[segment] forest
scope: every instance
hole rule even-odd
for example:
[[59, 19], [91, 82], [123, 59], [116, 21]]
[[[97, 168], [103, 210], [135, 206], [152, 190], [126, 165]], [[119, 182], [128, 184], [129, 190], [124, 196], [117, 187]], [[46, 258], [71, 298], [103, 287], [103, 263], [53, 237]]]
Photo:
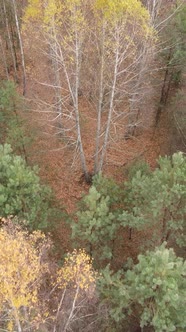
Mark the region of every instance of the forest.
[[186, 85], [186, 0], [0, 0], [0, 237], [0, 332], [186, 332], [186, 326]]

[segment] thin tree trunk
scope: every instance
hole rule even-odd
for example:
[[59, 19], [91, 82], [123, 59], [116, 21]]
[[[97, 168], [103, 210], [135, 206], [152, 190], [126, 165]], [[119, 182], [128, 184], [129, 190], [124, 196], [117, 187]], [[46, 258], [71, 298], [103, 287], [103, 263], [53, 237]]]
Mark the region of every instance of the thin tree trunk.
[[116, 54], [115, 57], [114, 74], [112, 87], [111, 91], [110, 104], [109, 109], [108, 118], [106, 126], [105, 136], [101, 154], [99, 166], [99, 171], [101, 171], [102, 170], [106, 152], [108, 143], [111, 122], [113, 110], [114, 104], [115, 91], [116, 87], [117, 77], [118, 68], [119, 52], [119, 45], [117, 44]]
[[101, 50], [101, 61], [100, 72], [99, 91], [98, 110], [97, 118], [97, 122], [96, 141], [95, 157], [94, 164], [94, 173], [95, 175], [98, 171], [99, 161], [99, 155], [100, 141], [101, 123], [101, 118], [103, 99], [103, 85], [104, 67], [104, 47], [105, 31], [104, 22], [103, 24], [102, 31]]
[[77, 32], [76, 30], [76, 34], [75, 39], [76, 37], [75, 44], [76, 59], [75, 78], [75, 85], [74, 102], [75, 112], [76, 122], [77, 138], [77, 142], [80, 153], [80, 157], [81, 161], [82, 169], [85, 176], [86, 181], [88, 182], [90, 181], [90, 177], [87, 169], [84, 151], [82, 141], [80, 124], [79, 111], [78, 95], [79, 85], [79, 49]]
[[75, 66], [73, 76], [75, 80], [74, 84], [72, 83], [70, 75], [72, 74], [68, 72], [68, 70], [67, 65], [64, 58], [64, 52], [61, 46], [59, 48], [59, 53], [60, 63], [62, 64], [67, 83], [70, 95], [72, 100], [72, 104], [74, 108], [75, 119], [75, 123], [77, 139], [77, 146], [79, 150], [80, 154], [80, 158], [82, 170], [86, 181], [89, 183], [91, 181], [89, 172], [88, 171], [82, 142], [81, 129], [80, 123], [79, 108], [79, 99], [78, 92], [79, 88], [80, 62], [80, 55], [79, 48], [78, 33], [75, 26], [74, 33], [75, 37], [74, 44], [75, 42], [74, 54], [75, 60], [74, 58]]
[[53, 19], [52, 26], [52, 39], [54, 39], [52, 50], [54, 50], [54, 56], [52, 56], [53, 66], [54, 67], [55, 83], [56, 88], [55, 89], [56, 98], [56, 102], [58, 118], [58, 126], [60, 131], [59, 135], [60, 134], [61, 136], [63, 127], [62, 122], [62, 106], [60, 88], [61, 84], [60, 75], [60, 71], [58, 59], [58, 55], [57, 38], [55, 24], [54, 20]]
[[156, 21], [156, 19], [157, 17], [162, 4], [162, 0], [147, 0], [147, 5], [146, 3], [149, 12], [150, 14], [151, 22], [152, 26], [154, 26]]
[[17, 330], [18, 332], [22, 332], [22, 330], [21, 323], [20, 323], [18, 311], [16, 307], [15, 308], [13, 304], [12, 303], [12, 308], [14, 313], [14, 317], [17, 328]]
[[66, 332], [71, 321], [72, 317], [73, 317], [76, 306], [77, 298], [78, 300], [79, 289], [79, 287], [80, 289], [79, 284], [76, 289], [75, 296], [74, 294], [74, 299], [73, 301], [71, 310], [68, 318], [64, 328], [64, 332]]
[[59, 304], [58, 307], [56, 315], [55, 320], [53, 331], [54, 332], [58, 331], [57, 330], [57, 323], [59, 315], [63, 302], [66, 292], [66, 288], [65, 288], [62, 294], [62, 296]]
[[169, 63], [171, 59], [172, 51], [173, 50], [170, 50], [169, 55], [167, 61], [167, 66], [164, 75], [163, 85], [162, 86], [160, 100], [156, 115], [156, 125], [157, 125], [160, 119], [160, 118], [163, 108], [166, 104], [168, 96], [167, 97], [168, 90], [167, 86], [167, 82], [169, 75]]
[[16, 0], [11, 0], [13, 1], [14, 11], [15, 18], [17, 31], [18, 35], [19, 42], [21, 55], [22, 68], [23, 74], [23, 95], [27, 94], [26, 93], [26, 75], [25, 62], [23, 46], [21, 34], [20, 29], [18, 18], [17, 11]]
[[20, 323], [19, 319], [16, 319], [16, 323], [18, 331], [18, 332], [22, 332], [21, 324]]

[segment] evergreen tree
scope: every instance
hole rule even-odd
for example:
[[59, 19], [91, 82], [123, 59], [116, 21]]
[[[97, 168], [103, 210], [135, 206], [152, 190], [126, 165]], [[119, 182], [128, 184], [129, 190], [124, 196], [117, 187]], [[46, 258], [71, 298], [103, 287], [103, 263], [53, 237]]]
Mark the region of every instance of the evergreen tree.
[[178, 245], [185, 245], [185, 233], [186, 193], [185, 186], [186, 182], [186, 167], [185, 156], [181, 153], [177, 153], [170, 157], [160, 157], [158, 162], [159, 166], [155, 170], [149, 174], [142, 174], [140, 169], [135, 175], [125, 186], [126, 190], [125, 209], [119, 218], [122, 223], [123, 220], [123, 226], [127, 226], [138, 229], [151, 228], [154, 236], [153, 240], [157, 243], [161, 243], [170, 239], [170, 238], [174, 238]]
[[116, 330], [120, 325], [124, 327], [127, 323], [131, 324], [131, 317], [135, 316], [138, 321], [141, 328], [146, 327], [153, 327], [153, 331], [158, 332], [185, 331], [186, 323], [185, 311], [186, 299], [186, 262], [181, 258], [177, 257], [172, 249], [167, 249], [164, 244], [152, 251], [147, 251], [146, 254], [138, 256], [138, 263], [131, 268], [125, 273], [121, 271], [114, 273], [107, 267], [103, 272], [99, 285], [100, 292], [104, 302], [109, 309], [110, 323], [115, 322]]
[[9, 216], [18, 217], [20, 222], [25, 226], [32, 230], [35, 229], [43, 229], [47, 227], [52, 226], [52, 222], [58, 217], [60, 211], [52, 207], [52, 192], [50, 188], [45, 185], [42, 185], [38, 174], [37, 167], [32, 168], [26, 165], [25, 161], [22, 157], [14, 155], [10, 145], [6, 144], [4, 146], [0, 144], [0, 206], [1, 216], [5, 217]]
[[78, 219], [78, 223], [74, 222], [72, 225], [72, 236], [81, 241], [84, 240], [87, 245], [89, 254], [95, 258], [97, 262], [101, 259], [111, 259], [113, 254], [113, 242], [115, 238], [118, 227], [117, 223], [115, 222], [115, 218], [114, 213], [110, 211], [110, 197], [108, 196], [101, 195], [93, 185], [89, 190], [89, 194], [84, 197], [82, 203], [84, 207], [83, 210], [77, 213]]

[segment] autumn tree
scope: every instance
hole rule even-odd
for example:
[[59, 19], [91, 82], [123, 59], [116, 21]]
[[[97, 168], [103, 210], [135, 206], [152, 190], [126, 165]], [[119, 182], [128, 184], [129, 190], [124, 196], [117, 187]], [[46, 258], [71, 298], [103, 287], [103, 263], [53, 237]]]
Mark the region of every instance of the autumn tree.
[[42, 253], [46, 240], [44, 235], [38, 231], [30, 235], [26, 232], [13, 226], [10, 221], [4, 219], [0, 219], [4, 226], [0, 230], [0, 310], [1, 314], [0, 323], [2, 329], [8, 331], [16, 331], [21, 332], [31, 328], [36, 330], [37, 316], [39, 313], [38, 300], [38, 292], [40, 287], [42, 275], [45, 271], [47, 267], [42, 261]]
[[[95, 1], [91, 3], [86, 1], [64, 1], [63, 4], [59, 1], [50, 0], [43, 8], [40, 2], [30, 0], [25, 13], [25, 22], [33, 21], [40, 25], [50, 50], [50, 56], [54, 64], [56, 75], [55, 91], [58, 91], [57, 104], [60, 108], [55, 119], [60, 119], [62, 126], [61, 131], [69, 142], [75, 147], [76, 154], [79, 155], [83, 172], [87, 181], [91, 180], [84, 150], [85, 143], [82, 138], [82, 128], [80, 119], [81, 109], [81, 100], [82, 94], [89, 104], [97, 123], [97, 129], [95, 133], [95, 148], [93, 173], [99, 172], [103, 167], [110, 136], [112, 129], [118, 122], [123, 126], [126, 115], [121, 108], [121, 103], [130, 99], [134, 92], [134, 85], [140, 85], [142, 80], [134, 82], [139, 74], [139, 61], [143, 44], [151, 46], [153, 32], [150, 26], [150, 21], [148, 12], [138, 0], [129, 1]], [[102, 121], [103, 105], [106, 97], [105, 111], [107, 120]]]
[[101, 317], [99, 317], [97, 307], [98, 299], [96, 295], [96, 284], [98, 277], [98, 273], [93, 268], [90, 256], [86, 254], [85, 250], [74, 250], [72, 253], [68, 253], [61, 268], [58, 269], [56, 277], [54, 275], [53, 280], [54, 287], [52, 291], [56, 308], [53, 311], [54, 318], [53, 319], [54, 322], [52, 331], [54, 332], [63, 330], [64, 332], [72, 330], [83, 330], [84, 328], [88, 331], [94, 331], [96, 327], [98, 328]]
[[[100, 48], [97, 56], [99, 60], [100, 66], [95, 76], [98, 77], [97, 84], [98, 86], [96, 100], [98, 114], [97, 119], [96, 149], [95, 154], [94, 173], [98, 172], [102, 170], [108, 145], [112, 134], [112, 127], [116, 131], [118, 127], [123, 127], [122, 131], [120, 135], [124, 136], [126, 123], [126, 119], [129, 115], [135, 119], [138, 113], [140, 94], [142, 94], [142, 71], [145, 71], [145, 62], [144, 57], [151, 48], [153, 33], [150, 24], [150, 16], [146, 9], [142, 6], [140, 1], [130, 1], [132, 2], [120, 1], [116, 2], [110, 1], [97, 1], [95, 6], [98, 19], [97, 27], [101, 27], [98, 31], [98, 44]], [[102, 123], [103, 104], [108, 115], [106, 123]], [[129, 126], [133, 124], [130, 120]], [[123, 112], [123, 105], [126, 106]], [[146, 64], [148, 63], [146, 55]]]
[[12, 220], [1, 217], [0, 242], [0, 279], [1, 283], [0, 288], [0, 329], [20, 332], [27, 330], [34, 331], [50, 331], [54, 332], [75, 330], [79, 330], [85, 328], [92, 332], [99, 327], [102, 319], [98, 309], [98, 299], [96, 291], [96, 283], [98, 278], [98, 274], [93, 268], [91, 258], [86, 254], [85, 250], [76, 250], [66, 255], [61, 267], [57, 265], [51, 255], [50, 249], [52, 244], [49, 238], [39, 231], [29, 232], [23, 231], [21, 227], [12, 223]]
[[83, 50], [85, 46], [83, 42], [87, 33], [86, 10], [87, 4], [83, 1], [64, 1], [63, 4], [59, 1], [50, 0], [44, 8], [44, 9], [39, 4], [29, 1], [25, 16], [25, 22], [32, 20], [37, 22], [39, 21], [42, 28], [42, 34], [44, 34], [46, 42], [49, 47], [49, 55], [52, 62], [55, 75], [55, 82], [54, 86], [57, 99], [55, 104], [56, 106], [57, 115], [55, 115], [55, 120], [58, 125], [58, 132], [75, 150], [80, 157], [81, 164], [83, 172], [87, 181], [89, 181], [89, 173], [87, 168], [82, 139], [80, 121], [79, 98], [80, 77], [81, 65]]

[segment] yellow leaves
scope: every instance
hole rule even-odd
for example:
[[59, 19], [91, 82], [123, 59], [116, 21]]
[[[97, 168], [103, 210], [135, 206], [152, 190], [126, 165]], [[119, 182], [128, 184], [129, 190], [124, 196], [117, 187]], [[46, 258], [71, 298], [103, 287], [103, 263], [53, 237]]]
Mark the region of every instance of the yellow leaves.
[[28, 23], [33, 20], [40, 23], [42, 27], [45, 31], [49, 31], [54, 28], [62, 27], [64, 23], [71, 28], [73, 32], [75, 24], [76, 29], [83, 29], [85, 26], [85, 18], [84, 11], [86, 7], [86, 0], [62, 0], [64, 1], [58, 0], [46, 0], [48, 1], [40, 0], [28, 0], [28, 4], [25, 11], [24, 18], [24, 23]]
[[13, 322], [14, 321], [10, 320], [7, 325], [7, 330], [11, 332], [13, 331], [14, 325], [13, 327]]
[[117, 13], [122, 12], [122, 13], [127, 10], [128, 2], [129, 1], [115, 0], [96, 0], [95, 3], [95, 8], [98, 10], [100, 10], [105, 13], [103, 14], [106, 16], [111, 15], [111, 13]]
[[60, 20], [62, 8], [63, 8], [62, 5], [61, 1], [57, 0], [48, 0], [47, 3], [47, 4], [44, 9], [43, 19], [43, 23], [47, 26], [54, 25], [52, 24], [58, 25]]
[[68, 254], [68, 255], [65, 260], [65, 262], [63, 266], [58, 272], [57, 282], [58, 282], [60, 288], [64, 288], [68, 286], [72, 286], [75, 288], [79, 287], [79, 288], [83, 290], [87, 290], [93, 283], [95, 283], [97, 276], [97, 274], [93, 269], [91, 260], [84, 250], [80, 250], [78, 251], [74, 250], [72, 254]]
[[20, 230], [9, 231], [5, 228], [0, 229], [0, 294], [1, 304], [7, 305], [18, 309], [22, 306], [26, 306], [37, 301], [37, 282], [41, 274], [41, 268], [40, 261], [38, 255], [37, 249], [33, 247], [34, 241], [34, 237], [37, 241], [42, 234], [33, 234], [33, 236], [29, 237], [28, 233], [24, 232]]
[[56, 30], [64, 39], [67, 35], [68, 38], [77, 34], [80, 39], [82, 34], [83, 36], [89, 29], [93, 29], [96, 27], [90, 25], [88, 21], [91, 16], [94, 15], [93, 19], [98, 28], [102, 21], [102, 20], [107, 22], [108, 26], [108, 31], [111, 30], [119, 25], [127, 35], [133, 33], [134, 29], [136, 35], [138, 34], [143, 37], [153, 33], [149, 26], [150, 20], [148, 11], [139, 0], [95, 0], [91, 1], [87, 0], [29, 0], [25, 13], [24, 21], [27, 22], [34, 19], [40, 22], [41, 25], [45, 32], [53, 33], [56, 34]]
[[[29, 318], [24, 316], [22, 308], [24, 307], [30, 310], [38, 308], [38, 290], [40, 286], [41, 278], [46, 269], [47, 266], [42, 257], [43, 250], [48, 248], [50, 244], [43, 233], [37, 231], [30, 234], [28, 232], [21, 230], [20, 226], [16, 226], [9, 220], [3, 220], [3, 228], [0, 229], [0, 309], [4, 312], [6, 312], [7, 318], [7, 331], [15, 331], [15, 325], [18, 321], [24, 324], [24, 320]], [[32, 318], [34, 320], [34, 314]]]
[[28, 4], [25, 11], [24, 18], [24, 22], [26, 23], [30, 20], [40, 20], [42, 16], [42, 9], [43, 9], [42, 5], [42, 1], [40, 0], [28, 0]]
[[114, 25], [119, 23], [124, 22], [124, 23], [129, 22], [133, 24], [140, 22], [141, 26], [146, 29], [148, 25], [149, 21], [149, 14], [146, 8], [142, 5], [141, 1], [137, 0], [95, 0], [95, 6], [94, 4], [95, 11], [97, 16], [101, 16], [104, 20], [108, 20], [109, 24]]
[[86, 6], [87, 0], [64, 0], [63, 3], [64, 7], [63, 18], [63, 22], [66, 22], [68, 27], [69, 24], [69, 30], [73, 33], [77, 31], [83, 31], [83, 29], [87, 29], [88, 27], [86, 20], [87, 12]]
[[55, 22], [56, 25], [58, 21], [59, 22], [60, 17], [62, 8], [62, 2], [59, 0], [46, 0], [48, 1], [40, 0], [29, 0], [25, 11], [24, 18], [24, 22], [27, 23], [30, 21], [33, 21], [41, 23], [45, 29], [48, 27], [50, 28]]
[[114, 15], [114, 14], [119, 16], [121, 15], [128, 14], [132, 15], [131, 14], [135, 13], [136, 16], [138, 12], [139, 17], [140, 16], [146, 16], [146, 18], [148, 17], [148, 13], [146, 9], [144, 8], [139, 0], [96, 0], [95, 3], [95, 7], [97, 10], [101, 10], [104, 14], [104, 15], [108, 17]]

